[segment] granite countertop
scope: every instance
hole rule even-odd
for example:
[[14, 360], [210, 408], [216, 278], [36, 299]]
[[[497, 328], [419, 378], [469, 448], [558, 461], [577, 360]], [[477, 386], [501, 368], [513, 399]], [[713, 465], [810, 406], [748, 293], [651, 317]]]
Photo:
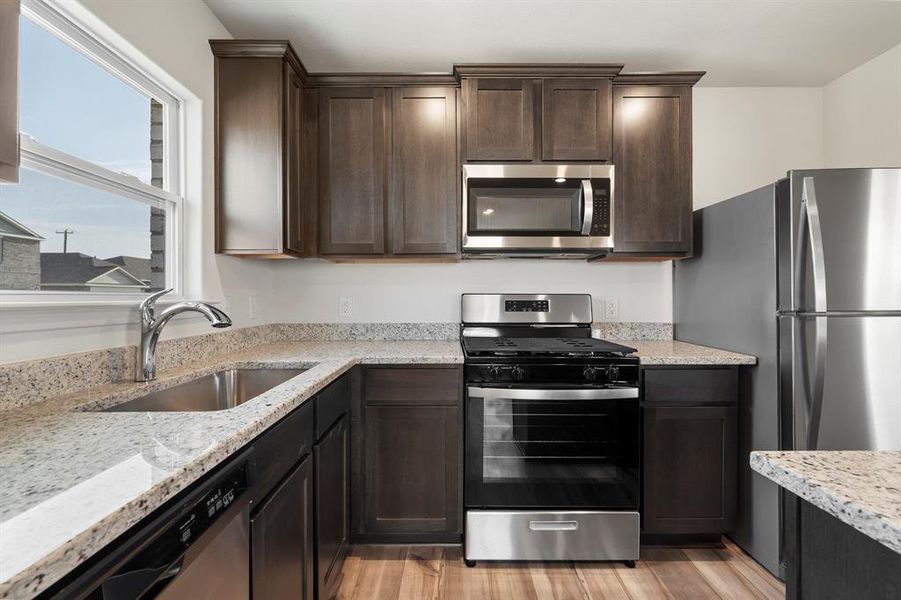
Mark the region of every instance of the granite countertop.
[[763, 451], [751, 453], [750, 464], [753, 469], [793, 493], [896, 552], [901, 553], [901, 451]]
[[640, 340], [616, 342], [636, 349], [642, 365], [755, 365], [757, 361], [756, 357], [749, 355], [673, 340]]
[[[423, 341], [357, 342], [293, 342], [268, 345], [179, 368], [148, 384], [124, 383], [101, 386], [22, 409], [4, 411], [0, 420], [0, 469], [4, 480], [0, 490], [0, 598], [28, 598], [41, 592], [294, 409], [357, 364], [451, 364], [463, 362], [459, 343]], [[87, 411], [108, 406], [215, 371], [232, 367], [310, 367], [308, 370], [252, 400], [231, 410], [199, 413], [107, 413]]]
[[[3, 412], [0, 421], [0, 469], [5, 476], [0, 491], [0, 598], [26, 598], [41, 592], [138, 522], [357, 364], [458, 364], [464, 362], [459, 341], [292, 341], [261, 345], [168, 370], [154, 382], [105, 384]], [[310, 367], [304, 372], [247, 403], [226, 411], [195, 413], [113, 413], [91, 412], [228, 367]], [[754, 357], [673, 341], [627, 341], [623, 344], [636, 348], [643, 364], [754, 364]]]

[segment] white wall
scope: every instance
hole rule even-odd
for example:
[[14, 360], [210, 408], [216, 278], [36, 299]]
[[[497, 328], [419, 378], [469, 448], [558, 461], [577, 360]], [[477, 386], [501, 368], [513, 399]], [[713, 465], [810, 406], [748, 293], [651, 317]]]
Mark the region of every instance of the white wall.
[[693, 199], [695, 208], [700, 208], [770, 183], [783, 176], [790, 169], [822, 167], [823, 163], [823, 115], [822, 88], [810, 87], [732, 87], [728, 88], [696, 87], [693, 91]]
[[824, 133], [825, 167], [901, 167], [901, 44], [827, 84], [824, 89], [823, 128]]
[[[230, 34], [201, 0], [180, 0], [174, 3], [155, 0], [64, 0], [64, 9], [100, 37], [120, 47], [130, 48], [139, 66], [158, 78], [177, 95], [185, 99], [186, 215], [185, 245], [186, 296], [213, 301], [228, 300], [228, 311], [237, 325], [269, 322], [272, 318], [272, 265], [264, 261], [247, 261], [213, 254], [213, 59], [207, 40], [211, 38], [229, 38]], [[100, 307], [23, 309], [4, 306], [0, 312], [0, 363], [132, 343], [137, 340], [137, 317], [135, 307], [109, 305]], [[194, 315], [185, 315], [170, 323], [163, 337], [175, 337], [210, 331], [204, 318]], [[258, 318], [250, 320], [248, 307], [251, 294], [257, 298]]]
[[[618, 299], [618, 318], [610, 320], [671, 322], [671, 263], [587, 263], [580, 261], [530, 260], [474, 260], [451, 264], [334, 264], [316, 260], [298, 262], [281, 262], [276, 266], [277, 292], [276, 316], [279, 320], [291, 322], [454, 322], [460, 319], [460, 294], [467, 292], [505, 292], [590, 293], [595, 297], [595, 320], [603, 320], [603, 297]], [[338, 313], [338, 297], [352, 296], [354, 313], [351, 319], [340, 319]]]

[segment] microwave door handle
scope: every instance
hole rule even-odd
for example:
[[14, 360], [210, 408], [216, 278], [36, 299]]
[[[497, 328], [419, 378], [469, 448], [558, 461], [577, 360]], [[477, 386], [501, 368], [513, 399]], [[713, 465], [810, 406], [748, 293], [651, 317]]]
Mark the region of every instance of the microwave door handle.
[[590, 235], [593, 219], [593, 192], [590, 179], [582, 179], [583, 218], [581, 233], [584, 237]]

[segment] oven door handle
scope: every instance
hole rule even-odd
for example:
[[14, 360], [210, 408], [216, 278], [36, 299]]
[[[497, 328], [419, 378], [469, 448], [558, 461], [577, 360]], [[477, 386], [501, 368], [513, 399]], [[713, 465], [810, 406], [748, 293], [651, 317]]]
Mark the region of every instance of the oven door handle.
[[582, 184], [583, 206], [583, 219], [581, 233], [584, 237], [590, 235], [593, 221], [593, 191], [590, 179], [583, 179], [581, 183]]
[[537, 400], [584, 400], [607, 399], [637, 399], [639, 395], [638, 387], [597, 388], [587, 389], [543, 389], [503, 388], [469, 386], [466, 391], [469, 397], [488, 399], [514, 399]]

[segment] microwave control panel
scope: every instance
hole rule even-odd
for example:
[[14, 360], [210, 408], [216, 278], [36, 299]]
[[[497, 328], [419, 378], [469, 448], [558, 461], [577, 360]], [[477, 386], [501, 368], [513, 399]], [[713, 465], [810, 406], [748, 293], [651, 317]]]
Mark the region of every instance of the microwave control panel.
[[610, 199], [607, 188], [596, 189], [593, 192], [593, 212], [590, 236], [594, 236], [605, 237], [611, 235], [610, 218]]

